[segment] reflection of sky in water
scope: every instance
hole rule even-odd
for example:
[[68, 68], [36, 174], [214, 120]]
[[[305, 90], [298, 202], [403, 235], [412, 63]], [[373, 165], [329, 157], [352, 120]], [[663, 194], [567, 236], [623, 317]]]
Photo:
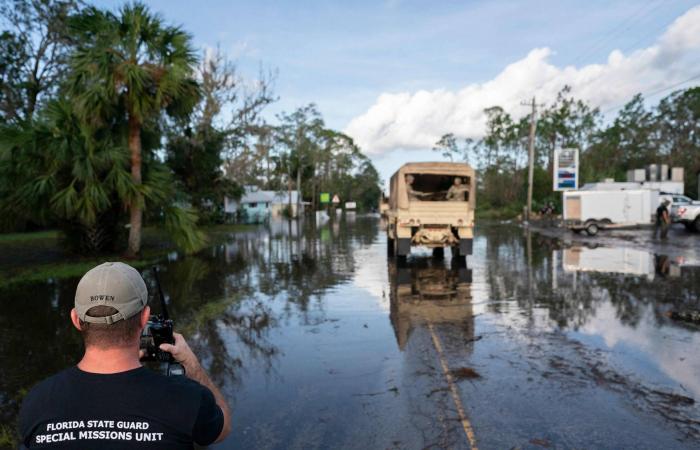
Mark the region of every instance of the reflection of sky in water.
[[[681, 385], [696, 397], [700, 397], [700, 361], [697, 357], [697, 352], [700, 347], [700, 334], [695, 330], [684, 329], [674, 325], [658, 327], [650, 305], [644, 308], [643, 318], [636, 327], [622, 326], [616, 316], [616, 312], [610, 301], [605, 301], [597, 308], [595, 313], [579, 331], [584, 337], [599, 336], [607, 348], [613, 350], [617, 358], [622, 359], [633, 368], [638, 367], [647, 374], [656, 367], [668, 377]], [[665, 382], [660, 376], [659, 382]]]
[[[700, 361], [697, 357], [697, 350], [700, 346], [700, 334], [697, 329], [668, 320], [665, 313], [672, 309], [697, 308], [700, 272], [694, 265], [695, 257], [670, 258], [634, 248], [580, 247], [557, 249], [535, 258], [531, 267], [526, 267], [527, 249], [520, 256], [509, 246], [498, 246], [482, 268], [475, 260], [473, 293], [476, 305], [485, 301], [496, 314], [483, 319], [506, 326], [520, 325], [524, 330], [553, 331], [559, 329], [592, 347], [612, 352], [608, 361], [624, 373], [696, 397], [700, 396]], [[535, 242], [532, 253], [539, 252]], [[689, 298], [691, 305], [682, 303]]]

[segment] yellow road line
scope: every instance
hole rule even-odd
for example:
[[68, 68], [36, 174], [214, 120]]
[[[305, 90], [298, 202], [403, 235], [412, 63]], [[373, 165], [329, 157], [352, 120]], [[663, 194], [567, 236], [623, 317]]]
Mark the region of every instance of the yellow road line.
[[478, 450], [475, 435], [473, 429], [462, 404], [457, 388], [444, 356], [440, 341], [434, 330], [433, 325], [429, 323], [428, 327], [432, 337], [433, 343], [438, 353], [439, 358], [443, 371], [451, 392], [452, 397], [458, 412], [462, 426], [470, 446], [471, 450]]

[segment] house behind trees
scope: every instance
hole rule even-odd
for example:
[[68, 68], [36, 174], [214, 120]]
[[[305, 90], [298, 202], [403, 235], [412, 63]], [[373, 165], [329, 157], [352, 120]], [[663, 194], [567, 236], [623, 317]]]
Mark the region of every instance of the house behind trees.
[[[263, 190], [255, 186], [245, 186], [245, 192], [239, 200], [234, 200], [227, 197], [224, 198], [224, 212], [242, 221], [249, 223], [259, 223], [267, 221], [270, 217], [274, 218], [285, 217], [297, 217], [298, 213], [303, 213], [303, 203], [301, 206], [301, 211], [298, 211], [298, 191], [275, 191]], [[284, 212], [289, 210], [289, 214]]]

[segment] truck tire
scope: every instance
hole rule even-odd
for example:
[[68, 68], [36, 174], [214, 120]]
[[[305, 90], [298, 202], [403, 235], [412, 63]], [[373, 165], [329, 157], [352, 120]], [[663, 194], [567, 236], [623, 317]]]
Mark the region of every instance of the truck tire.
[[599, 227], [596, 223], [592, 222], [587, 225], [585, 229], [587, 234], [590, 236], [594, 236], [598, 233], [599, 229]]
[[396, 255], [400, 258], [406, 258], [410, 254], [411, 246], [411, 238], [397, 238], [396, 241]]
[[695, 223], [693, 222], [684, 222], [683, 224], [688, 232], [694, 232], [695, 230]]
[[700, 234], [700, 216], [696, 217], [693, 223], [693, 227], [695, 232], [699, 232]]
[[460, 239], [457, 246], [453, 247], [456, 251], [457, 255], [465, 257], [473, 253], [473, 239]]

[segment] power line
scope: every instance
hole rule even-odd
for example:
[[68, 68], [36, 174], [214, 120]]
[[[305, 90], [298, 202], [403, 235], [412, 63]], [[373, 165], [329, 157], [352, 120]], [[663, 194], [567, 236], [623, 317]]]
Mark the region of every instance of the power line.
[[664, 22], [662, 26], [654, 28], [654, 30], [645, 34], [645, 35], [638, 39], [630, 45], [625, 46], [625, 48], [621, 51], [624, 53], [630, 52], [634, 49], [641, 43], [647, 39], [651, 36], [656, 36], [656, 34], [663, 30], [668, 28], [677, 18], [678, 16], [674, 15], [671, 19]]
[[646, 3], [640, 8], [607, 33], [597, 39], [592, 46], [591, 46], [577, 57], [573, 59], [572, 65], [576, 65], [586, 58], [595, 55], [599, 50], [604, 48], [610, 42], [612, 38], [623, 32], [627, 31], [633, 27], [636, 21], [642, 20], [645, 18], [664, 4], [664, 0], [660, 0], [655, 6], [645, 12], [644, 11], [648, 6], [653, 5], [653, 2]]
[[[690, 78], [680, 82], [678, 82], [672, 85], [649, 92], [641, 93], [642, 96], [648, 98], [665, 91], [669, 90], [700, 78], [700, 73]], [[624, 104], [620, 104], [606, 110], [601, 113], [606, 114], [622, 107], [627, 103]]]

